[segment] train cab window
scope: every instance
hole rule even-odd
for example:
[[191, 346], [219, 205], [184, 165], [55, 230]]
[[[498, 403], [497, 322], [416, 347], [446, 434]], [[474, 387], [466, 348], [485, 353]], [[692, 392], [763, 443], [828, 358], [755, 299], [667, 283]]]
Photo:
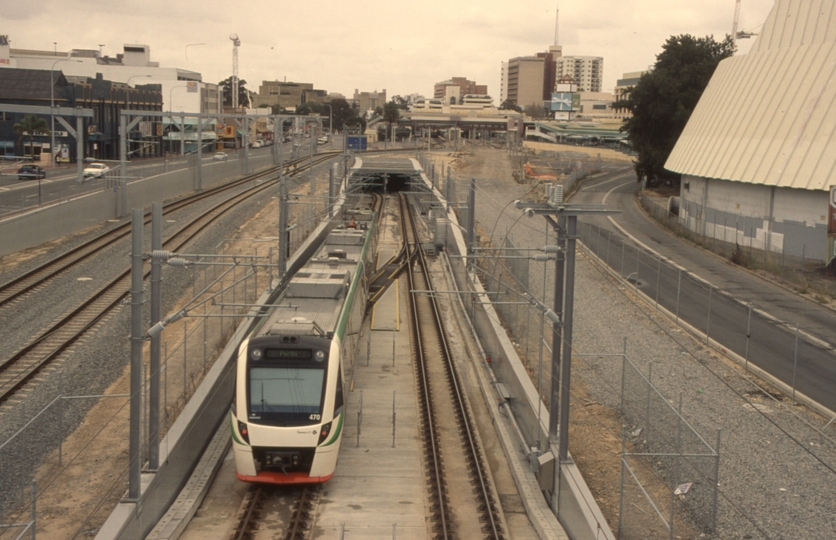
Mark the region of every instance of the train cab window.
[[249, 371], [249, 420], [255, 423], [280, 426], [298, 426], [318, 423], [321, 419], [326, 369], [314, 367], [290, 367], [279, 365], [265, 365], [258, 367], [251, 367]]

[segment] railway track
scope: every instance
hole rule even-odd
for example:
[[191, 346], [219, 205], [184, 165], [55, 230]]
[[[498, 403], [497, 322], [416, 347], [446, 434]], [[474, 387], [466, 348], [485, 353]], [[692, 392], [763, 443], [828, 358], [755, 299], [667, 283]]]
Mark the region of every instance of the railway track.
[[[260, 529], [282, 530], [281, 534], [271, 537], [285, 540], [305, 540], [309, 535], [312, 528], [316, 509], [321, 495], [321, 486], [308, 486], [290, 489], [264, 485], [252, 484], [243, 499], [238, 511], [235, 525], [230, 536], [230, 540], [251, 540]], [[266, 508], [268, 506], [290, 509], [290, 515]]]
[[[39, 372], [75, 344], [94, 326], [123, 301], [130, 291], [130, 264], [126, 261], [125, 270], [33, 337], [9, 358], [0, 361], [0, 404], [8, 400]], [[35, 292], [43, 288], [47, 282], [69, 268], [95, 256], [107, 247], [122, 239], [126, 239], [130, 233], [129, 223], [102, 235], [71, 252], [50, 261], [26, 275], [0, 287], [0, 307], [29, 292]], [[274, 186], [278, 179], [258, 184], [224, 199], [188, 222], [163, 242], [164, 250], [176, 252], [242, 202]], [[167, 205], [163, 213], [171, 213], [214, 195], [222, 195], [226, 191], [277, 172], [278, 167], [234, 182], [228, 186], [206, 191]], [[286, 167], [293, 167], [292, 175], [298, 174], [310, 167], [332, 158], [332, 154], [323, 154], [312, 161], [308, 158], [288, 163]], [[150, 272], [150, 263], [145, 263], [144, 270], [146, 278]]]
[[[476, 425], [472, 420], [464, 390], [446, 338], [441, 312], [434, 296], [424, 291], [434, 290], [431, 275], [421, 249], [418, 229], [410, 211], [406, 195], [400, 194], [400, 201], [404, 240], [408, 254], [406, 271], [410, 290], [409, 314], [422, 423], [425, 441], [427, 472], [430, 489], [430, 501], [435, 537], [441, 539], [473, 537], [475, 532], [481, 530], [483, 538], [496, 539], [505, 538], [500, 511], [480, 448]], [[455, 426], [450, 425], [450, 420], [455, 420]], [[444, 418], [443, 424], [437, 420]]]
[[[52, 259], [40, 266], [0, 286], [0, 308], [29, 292], [35, 291], [67, 269], [88, 259], [114, 243], [130, 235], [132, 224], [128, 221], [87, 241], [71, 250]], [[277, 173], [279, 167], [274, 167], [264, 171], [192, 194], [167, 204], [163, 208], [163, 216], [167, 215], [209, 198]], [[310, 158], [302, 158], [283, 164], [287, 176], [294, 176], [307, 169], [297, 167], [310, 161]], [[321, 157], [314, 165], [332, 157], [337, 153], [319, 154]], [[150, 223], [150, 212], [145, 217], [145, 224]]]

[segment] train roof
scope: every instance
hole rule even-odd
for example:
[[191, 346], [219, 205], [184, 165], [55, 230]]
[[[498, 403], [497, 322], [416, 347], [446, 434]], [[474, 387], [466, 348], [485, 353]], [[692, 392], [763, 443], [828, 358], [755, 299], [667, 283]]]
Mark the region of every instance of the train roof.
[[322, 245], [307, 263], [291, 278], [279, 302], [257, 332], [257, 336], [274, 335], [322, 335], [329, 338], [336, 330], [341, 310], [363, 252], [366, 237], [370, 230], [365, 223], [350, 219], [349, 223], [355, 226], [336, 228], [329, 233]]

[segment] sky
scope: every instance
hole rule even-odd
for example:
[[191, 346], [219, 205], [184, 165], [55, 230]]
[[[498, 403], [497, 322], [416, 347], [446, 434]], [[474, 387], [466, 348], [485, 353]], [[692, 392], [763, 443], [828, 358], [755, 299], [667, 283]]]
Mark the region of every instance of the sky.
[[[665, 41], [672, 35], [714, 36], [718, 41], [732, 30], [736, 0], [421, 0], [413, 3], [400, 0], [323, 0], [303, 1], [153, 0], [40, 0], [36, 9], [21, 0], [0, 0], [0, 33], [9, 35], [12, 48], [45, 50], [100, 49], [104, 55], [116, 57], [126, 44], [150, 45], [151, 59], [163, 67], [177, 67], [201, 73], [204, 81], [216, 83], [232, 75], [233, 46], [229, 36], [236, 33], [241, 42], [238, 52], [239, 76], [253, 92], [264, 79], [311, 83], [316, 88], [352, 97], [355, 91], [387, 91], [387, 98], [412, 94], [432, 95], [434, 84], [457, 76], [488, 85], [488, 91], [499, 103], [501, 62], [546, 51], [555, 41], [555, 13], [559, 9], [559, 40], [564, 56], [599, 56], [604, 58], [604, 92], [611, 92], [622, 73], [645, 70], [653, 64]], [[774, 0], [741, 0], [739, 30], [757, 33], [763, 26]], [[749, 50], [754, 39], [738, 40], [740, 54]]]

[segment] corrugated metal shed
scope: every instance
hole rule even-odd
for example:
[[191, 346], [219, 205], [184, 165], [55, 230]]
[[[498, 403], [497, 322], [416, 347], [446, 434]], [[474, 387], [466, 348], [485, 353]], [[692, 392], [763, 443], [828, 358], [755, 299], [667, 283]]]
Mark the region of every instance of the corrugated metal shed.
[[778, 0], [764, 25], [764, 31], [749, 54], [727, 59], [720, 63], [666, 164], [666, 169], [683, 174], [757, 184], [813, 190], [825, 190], [832, 183], [836, 160], [836, 13], [832, 0]]

